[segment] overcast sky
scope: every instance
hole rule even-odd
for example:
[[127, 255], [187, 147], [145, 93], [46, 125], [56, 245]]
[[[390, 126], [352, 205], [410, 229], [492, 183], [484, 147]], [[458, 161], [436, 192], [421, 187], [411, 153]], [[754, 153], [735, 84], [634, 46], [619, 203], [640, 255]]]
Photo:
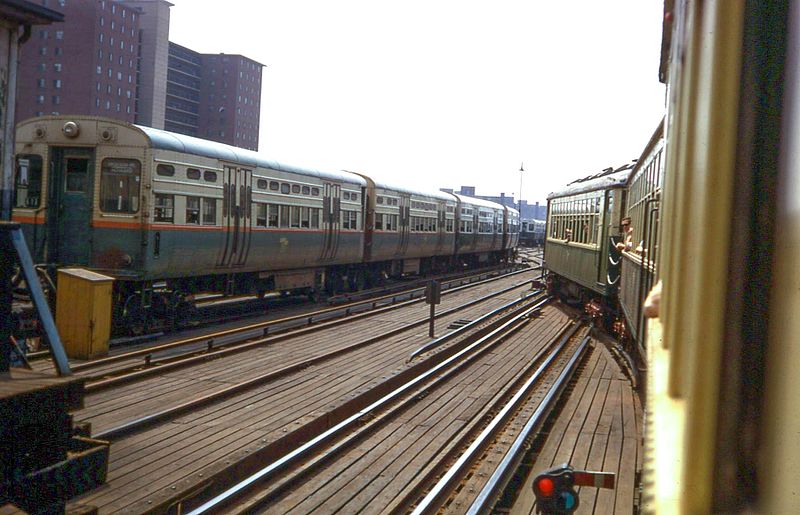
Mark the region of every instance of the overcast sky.
[[664, 89], [658, 78], [663, 0], [484, 0], [406, 0], [393, 2], [376, 0], [172, 0], [170, 40], [199, 52], [240, 54], [264, 64], [259, 151], [271, 158], [300, 166], [358, 171], [386, 180], [425, 189], [474, 185], [479, 195], [519, 195], [520, 163], [524, 162], [522, 197], [532, 203], [574, 179], [638, 157], [664, 113]]

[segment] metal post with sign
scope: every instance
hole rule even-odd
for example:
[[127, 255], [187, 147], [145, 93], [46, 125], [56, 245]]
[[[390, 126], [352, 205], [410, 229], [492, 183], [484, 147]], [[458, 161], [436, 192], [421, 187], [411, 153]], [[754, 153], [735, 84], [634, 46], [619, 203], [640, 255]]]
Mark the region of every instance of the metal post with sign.
[[433, 280], [427, 284], [425, 293], [426, 301], [430, 306], [429, 335], [429, 337], [434, 338], [435, 305], [441, 303], [441, 282]]

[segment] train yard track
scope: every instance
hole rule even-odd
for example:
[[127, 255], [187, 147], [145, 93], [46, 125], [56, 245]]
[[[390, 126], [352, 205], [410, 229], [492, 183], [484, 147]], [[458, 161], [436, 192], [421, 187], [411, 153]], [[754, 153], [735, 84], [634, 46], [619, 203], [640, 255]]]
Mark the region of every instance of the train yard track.
[[[101, 512], [131, 512], [162, 511], [180, 505], [182, 509], [197, 505], [224, 490], [234, 478], [245, 480], [244, 472], [254, 473], [253, 463], [260, 463], [278, 451], [305, 443], [360, 410], [391, 389], [425, 362], [442, 359], [476, 331], [479, 337], [495, 329], [501, 313], [517, 311], [532, 299], [521, 299], [522, 293], [529, 293], [529, 271], [517, 276], [454, 291], [443, 299], [438, 327], [452, 335], [430, 343], [418, 305], [399, 306], [394, 312], [379, 312], [313, 333], [302, 331], [290, 338], [249, 348], [236, 354], [207, 357], [190, 367], [171, 369], [150, 363], [158, 372], [88, 393], [85, 409], [75, 414], [76, 419], [91, 422], [95, 435], [112, 440], [111, 464], [108, 486], [78, 502], [97, 505]], [[554, 308], [546, 308], [546, 314], [534, 324], [546, 333], [565, 323], [567, 317]], [[474, 322], [457, 331], [444, 330], [445, 325], [462, 326], [467, 319]], [[496, 314], [480, 319], [481, 314], [496, 310]], [[489, 296], [490, 290], [506, 290]]]

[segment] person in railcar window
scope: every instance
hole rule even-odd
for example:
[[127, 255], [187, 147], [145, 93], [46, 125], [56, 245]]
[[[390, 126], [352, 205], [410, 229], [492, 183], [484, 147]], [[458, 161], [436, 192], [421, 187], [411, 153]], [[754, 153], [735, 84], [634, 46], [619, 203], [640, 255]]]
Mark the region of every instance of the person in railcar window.
[[628, 251], [632, 250], [633, 246], [633, 228], [631, 224], [631, 217], [626, 217], [622, 219], [621, 223], [623, 234], [623, 240], [616, 243], [616, 248], [620, 251]]

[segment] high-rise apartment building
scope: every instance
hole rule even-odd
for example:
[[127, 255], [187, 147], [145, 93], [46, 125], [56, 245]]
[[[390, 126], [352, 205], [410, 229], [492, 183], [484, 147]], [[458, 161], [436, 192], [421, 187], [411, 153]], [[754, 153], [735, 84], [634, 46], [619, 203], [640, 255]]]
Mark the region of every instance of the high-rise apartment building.
[[202, 131], [198, 136], [237, 146], [256, 150], [258, 146], [258, 132], [260, 112], [260, 101], [262, 65], [241, 55], [213, 54], [202, 54], [204, 79], [201, 83], [201, 107], [199, 120]]
[[135, 118], [140, 17], [136, 10], [112, 1], [81, 1], [51, 0], [41, 4], [64, 14], [65, 21], [34, 29], [32, 40], [21, 48], [16, 120], [21, 120], [34, 116], [65, 113], [100, 115], [133, 122]]
[[241, 55], [202, 54], [168, 41], [171, 3], [164, 0], [38, 0], [42, 4], [64, 14], [64, 22], [37, 29], [33, 35], [34, 40], [24, 47], [19, 68], [20, 93], [17, 99], [17, 121], [47, 114], [86, 114], [104, 116], [217, 141], [254, 150], [258, 149], [262, 65]]

